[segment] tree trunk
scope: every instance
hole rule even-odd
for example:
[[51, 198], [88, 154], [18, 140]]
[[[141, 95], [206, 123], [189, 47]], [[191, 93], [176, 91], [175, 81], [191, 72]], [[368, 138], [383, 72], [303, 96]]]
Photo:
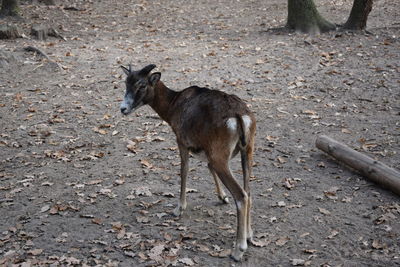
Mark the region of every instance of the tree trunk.
[[19, 1], [17, 0], [2, 0], [2, 6], [0, 12], [0, 16], [19, 16]]
[[288, 0], [288, 16], [287, 23], [286, 27], [293, 30], [298, 31], [305, 33], [317, 34], [323, 32], [325, 32], [336, 29], [336, 26], [323, 18], [317, 10], [313, 0]]
[[347, 21], [344, 25], [343, 27], [344, 29], [355, 30], [363, 30], [366, 28], [367, 20], [368, 16], [372, 9], [373, 1], [374, 0], [354, 0], [352, 9], [349, 17]]

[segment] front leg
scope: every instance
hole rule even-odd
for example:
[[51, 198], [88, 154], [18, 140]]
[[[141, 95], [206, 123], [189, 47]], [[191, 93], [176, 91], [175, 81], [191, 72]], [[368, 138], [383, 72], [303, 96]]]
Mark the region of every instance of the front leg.
[[186, 198], [186, 184], [187, 180], [188, 168], [189, 153], [188, 149], [184, 146], [178, 143], [181, 161], [181, 168], [180, 172], [181, 180], [180, 199], [178, 205], [174, 210], [173, 214], [176, 216], [181, 216], [187, 205]]

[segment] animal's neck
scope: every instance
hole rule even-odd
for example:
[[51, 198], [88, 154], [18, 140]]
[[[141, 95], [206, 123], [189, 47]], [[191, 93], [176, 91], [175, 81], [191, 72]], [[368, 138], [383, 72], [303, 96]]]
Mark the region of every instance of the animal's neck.
[[178, 92], [176, 92], [170, 89], [166, 86], [160, 81], [159, 81], [155, 87], [154, 96], [152, 103], [149, 104], [156, 113], [165, 121], [170, 124], [172, 111], [171, 109], [174, 101], [178, 94]]

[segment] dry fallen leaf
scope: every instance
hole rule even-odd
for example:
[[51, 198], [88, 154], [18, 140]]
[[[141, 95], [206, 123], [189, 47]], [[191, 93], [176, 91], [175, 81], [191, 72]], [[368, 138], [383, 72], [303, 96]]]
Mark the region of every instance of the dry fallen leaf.
[[181, 258], [183, 259], [179, 259], [178, 262], [182, 263], [187, 266], [193, 266], [195, 264], [192, 259], [188, 258]]
[[100, 188], [99, 194], [106, 195], [111, 194], [112, 190], [111, 192], [111, 189], [107, 188], [102, 188], [101, 190]]
[[[218, 251], [214, 251], [210, 252], [209, 253], [210, 256], [215, 257], [224, 258], [229, 256], [230, 254], [231, 256], [231, 249], [221, 250], [218, 246]], [[215, 247], [214, 250], [216, 250]], [[216, 246], [215, 244], [214, 247]]]
[[294, 266], [303, 266], [305, 264], [305, 260], [301, 259], [291, 259], [291, 264]]
[[278, 201], [277, 204], [278, 207], [285, 207], [286, 205], [287, 204], [283, 201]]
[[157, 262], [159, 262], [163, 261], [163, 259], [162, 254], [165, 248], [165, 246], [164, 244], [160, 244], [153, 247], [148, 254], [149, 258]]
[[286, 237], [281, 237], [275, 241], [275, 244], [278, 246], [282, 246], [286, 244], [290, 239], [289, 237], [285, 236]]
[[123, 238], [124, 237], [126, 233], [125, 228], [121, 228], [123, 229], [120, 229], [117, 235], [117, 239], [119, 240]]
[[40, 255], [43, 251], [43, 249], [32, 249], [34, 250], [29, 250], [28, 253], [30, 255], [36, 256]]
[[79, 265], [81, 261], [80, 260], [73, 257], [68, 257], [64, 260], [68, 265], [72, 266], [70, 265]]
[[279, 140], [279, 137], [267, 135], [266, 138], [267, 140], [271, 142], [275, 142]]
[[306, 232], [300, 235], [301, 239], [302, 238], [310, 235], [310, 233], [308, 232]]
[[316, 165], [321, 168], [325, 168], [326, 167], [324, 162], [320, 162]]
[[133, 191], [136, 196], [152, 196], [152, 194], [149, 187], [145, 186], [142, 186], [135, 188]]
[[50, 205], [46, 205], [42, 207], [40, 211], [42, 213], [46, 212], [46, 211], [50, 210]]
[[124, 251], [124, 255], [126, 255], [126, 256], [134, 258], [136, 255], [136, 254], [130, 251]]
[[152, 141], [161, 142], [165, 141], [165, 138], [159, 136], [155, 136], [152, 140]]
[[16, 93], [14, 97], [17, 102], [21, 102], [23, 98], [23, 95], [20, 93]]
[[375, 218], [374, 223], [378, 225], [384, 223], [385, 223], [391, 220], [395, 220], [396, 218], [396, 217], [393, 213], [389, 212], [384, 214], [383, 214], [376, 219]]
[[186, 191], [188, 193], [196, 193], [199, 191], [197, 189], [189, 188], [187, 188]]
[[101, 179], [94, 179], [96, 180], [91, 180], [85, 183], [87, 185], [94, 185], [102, 183], [104, 181]]
[[324, 191], [325, 196], [329, 198], [330, 199], [334, 200], [338, 199], [337, 195], [336, 194], [339, 189], [340, 191], [340, 188], [335, 186], [330, 188], [326, 191]]
[[58, 212], [59, 210], [57, 205], [53, 206], [49, 211], [49, 214], [53, 215], [58, 214]]
[[144, 159], [140, 159], [140, 163], [141, 163], [143, 167], [145, 167], [149, 169], [153, 168], [153, 166], [148, 160]]
[[140, 223], [148, 223], [150, 221], [148, 217], [144, 216], [137, 216], [136, 219], [137, 222]]
[[374, 241], [373, 239], [372, 246], [371, 244], [372, 248], [377, 249], [383, 249], [387, 247], [387, 244], [380, 242], [380, 241], [375, 239]]
[[335, 230], [333, 230], [332, 229], [331, 234], [326, 238], [331, 239], [339, 234], [339, 231]]
[[344, 128], [340, 131], [343, 133], [347, 134], [351, 134], [351, 131], [345, 128]]
[[228, 249], [221, 251], [218, 256], [218, 257], [223, 258], [227, 257], [231, 255], [231, 249]]
[[303, 110], [302, 113], [308, 115], [315, 115], [318, 113], [316, 111], [312, 110]]
[[101, 158], [105, 156], [105, 153], [100, 151], [92, 151], [91, 153], [90, 151], [90, 156], [97, 158]]
[[98, 127], [94, 127], [92, 130], [97, 133], [101, 134], [102, 135], [106, 135], [107, 133], [107, 131]]
[[303, 250], [305, 253], [310, 254], [314, 254], [318, 252], [318, 250], [314, 249], [307, 249]]
[[254, 240], [250, 243], [253, 245], [257, 247], [263, 247], [267, 246], [270, 242], [271, 241], [265, 240], [260, 240], [256, 241]]
[[209, 252], [210, 250], [207, 246], [199, 244], [197, 246], [198, 251], [205, 252]]
[[284, 181], [284, 187], [290, 190], [294, 188], [297, 182], [295, 182], [297, 181], [291, 178], [285, 178]]
[[41, 186], [51, 186], [55, 184], [47, 181], [42, 183], [41, 182]]
[[139, 252], [137, 255], [142, 261], [143, 259], [143, 261], [148, 259], [148, 258], [143, 252]]
[[114, 230], [118, 230], [118, 231], [122, 229], [123, 228], [123, 224], [122, 223], [118, 221], [119, 222], [113, 222], [111, 223], [112, 227]]
[[134, 142], [130, 140], [129, 139], [127, 146], [126, 146], [128, 150], [134, 153], [136, 153], [136, 142]]
[[112, 183], [115, 185], [121, 185], [125, 183], [125, 179], [123, 178], [121, 179], [117, 179]]
[[354, 198], [346, 196], [342, 198], [344, 199], [340, 200], [345, 203], [349, 203], [353, 201], [351, 200]]
[[331, 212], [326, 209], [322, 208], [318, 208], [320, 213], [324, 214], [325, 215], [331, 215]]
[[281, 164], [287, 163], [287, 161], [284, 157], [278, 156], [277, 159], [277, 161]]
[[92, 221], [92, 223], [100, 225], [101, 223], [102, 225], [102, 219], [98, 218], [94, 218], [90, 221]]
[[163, 191], [162, 196], [170, 198], [174, 198], [175, 197], [174, 193], [170, 192], [164, 192]]

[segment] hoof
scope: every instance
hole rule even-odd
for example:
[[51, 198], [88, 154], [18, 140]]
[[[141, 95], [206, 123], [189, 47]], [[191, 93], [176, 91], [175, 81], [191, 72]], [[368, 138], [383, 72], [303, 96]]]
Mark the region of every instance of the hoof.
[[243, 255], [247, 249], [247, 243], [245, 239], [240, 245], [236, 244], [230, 256], [234, 261], [238, 262], [242, 260]]
[[224, 195], [226, 196], [219, 196], [219, 198], [222, 202], [224, 204], [229, 204], [229, 200], [228, 196]]
[[242, 259], [244, 252], [239, 250], [237, 250], [235, 249], [230, 256], [230, 258], [234, 260], [236, 262], [240, 262]]
[[173, 215], [176, 217], [178, 217], [182, 216], [184, 209], [183, 210], [182, 206], [178, 205], [173, 211]]

